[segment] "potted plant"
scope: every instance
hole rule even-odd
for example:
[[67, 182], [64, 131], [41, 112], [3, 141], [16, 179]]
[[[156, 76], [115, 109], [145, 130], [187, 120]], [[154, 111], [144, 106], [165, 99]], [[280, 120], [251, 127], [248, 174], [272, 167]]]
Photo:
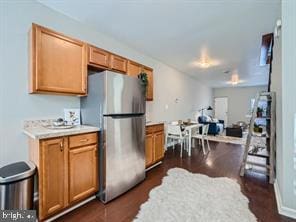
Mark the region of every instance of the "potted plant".
[[262, 127], [259, 127], [261, 126], [255, 123], [254, 124], [254, 129], [253, 127], [254, 132], [258, 133], [262, 133], [263, 130]]
[[138, 74], [138, 79], [139, 79], [141, 84], [144, 88], [145, 90], [145, 92], [148, 84], [148, 78], [147, 74], [143, 71], [142, 70], [140, 74]]

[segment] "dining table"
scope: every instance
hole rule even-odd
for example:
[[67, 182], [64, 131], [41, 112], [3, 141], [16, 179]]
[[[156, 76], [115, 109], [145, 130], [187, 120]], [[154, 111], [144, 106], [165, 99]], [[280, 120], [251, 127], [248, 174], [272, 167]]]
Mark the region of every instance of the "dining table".
[[194, 129], [197, 129], [203, 126], [204, 125], [196, 122], [184, 122], [180, 124], [180, 125], [183, 130], [188, 132], [189, 141], [188, 144], [188, 156], [191, 156], [192, 146], [192, 133]]

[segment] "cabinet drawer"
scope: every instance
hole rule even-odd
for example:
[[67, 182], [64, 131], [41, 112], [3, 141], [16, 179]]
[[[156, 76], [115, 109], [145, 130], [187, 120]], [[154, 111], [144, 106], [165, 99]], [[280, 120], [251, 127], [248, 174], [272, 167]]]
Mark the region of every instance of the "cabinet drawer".
[[73, 136], [69, 136], [69, 146], [70, 148], [82, 146], [86, 145], [91, 144], [97, 143], [97, 133], [89, 133], [87, 134], [82, 134]]
[[164, 125], [162, 124], [158, 124], [160, 125], [154, 125], [153, 128], [154, 132], [163, 131], [164, 131]]
[[149, 134], [153, 133], [154, 130], [153, 126], [146, 126], [146, 135]]
[[111, 69], [124, 73], [128, 72], [127, 71], [127, 60], [125, 58], [115, 55], [111, 55]]

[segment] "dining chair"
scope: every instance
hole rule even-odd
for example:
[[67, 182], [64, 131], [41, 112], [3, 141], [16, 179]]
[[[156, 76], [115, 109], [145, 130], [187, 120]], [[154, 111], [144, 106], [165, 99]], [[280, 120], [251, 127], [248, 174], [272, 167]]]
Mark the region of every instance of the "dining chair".
[[178, 125], [170, 123], [167, 127], [166, 139], [167, 145], [168, 143], [168, 139], [174, 140], [173, 141], [173, 149], [175, 148], [175, 144], [174, 141], [178, 141], [176, 142], [180, 143], [181, 147], [180, 153], [180, 157], [182, 157], [183, 147], [183, 143], [185, 147], [188, 152], [188, 147], [186, 147], [186, 145], [188, 146], [188, 139], [189, 137], [187, 133], [186, 132], [182, 132], [180, 125]]
[[207, 135], [208, 137], [209, 124], [204, 124], [202, 127], [202, 132], [201, 134], [197, 134], [197, 133], [193, 135], [192, 134], [192, 138], [194, 138], [200, 140], [201, 140], [203, 152], [205, 156], [206, 153], [205, 146], [205, 142], [206, 140], [208, 151], [208, 152], [211, 151], [208, 139]]

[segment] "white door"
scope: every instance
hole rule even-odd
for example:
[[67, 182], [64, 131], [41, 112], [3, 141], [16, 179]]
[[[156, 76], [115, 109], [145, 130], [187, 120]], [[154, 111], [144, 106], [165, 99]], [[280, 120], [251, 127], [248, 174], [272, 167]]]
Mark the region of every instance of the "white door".
[[226, 97], [219, 97], [214, 99], [214, 104], [215, 118], [219, 119], [220, 120], [224, 120], [224, 126], [225, 128], [228, 124], [228, 98]]

